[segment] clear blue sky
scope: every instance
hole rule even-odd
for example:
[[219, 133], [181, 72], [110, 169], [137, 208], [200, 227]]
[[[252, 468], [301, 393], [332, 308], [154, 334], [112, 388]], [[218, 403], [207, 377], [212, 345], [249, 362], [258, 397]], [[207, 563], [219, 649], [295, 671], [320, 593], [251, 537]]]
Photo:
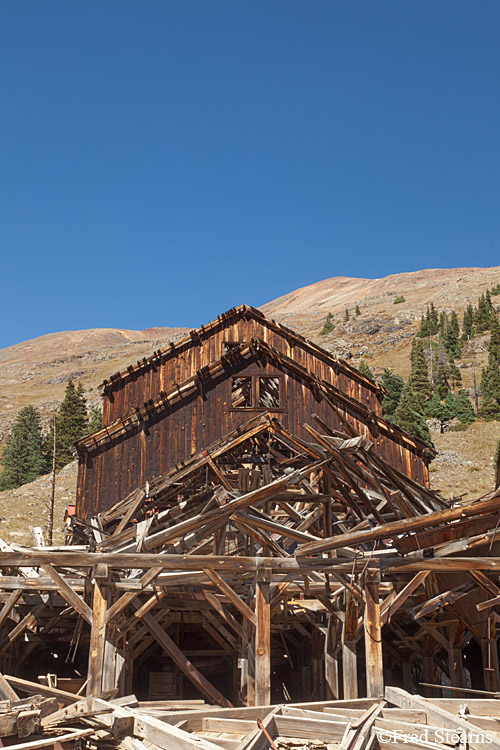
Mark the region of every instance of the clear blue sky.
[[132, 0], [73, 2], [66, 0], [5, 0], [0, 5], [0, 196], [1, 298], [0, 347], [57, 330], [99, 327], [142, 328], [159, 325], [199, 325], [241, 301], [257, 306], [300, 286], [335, 275], [374, 277], [427, 267], [500, 266], [500, 97], [500, 2], [496, 0], [301, 0]]

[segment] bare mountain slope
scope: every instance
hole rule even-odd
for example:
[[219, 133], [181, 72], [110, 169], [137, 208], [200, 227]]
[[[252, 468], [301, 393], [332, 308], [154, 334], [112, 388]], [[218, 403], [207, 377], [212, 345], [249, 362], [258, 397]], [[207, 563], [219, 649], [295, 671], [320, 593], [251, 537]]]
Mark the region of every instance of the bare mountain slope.
[[19, 409], [31, 403], [39, 408], [43, 418], [47, 419], [62, 399], [68, 378], [81, 381], [86, 390], [86, 397], [91, 405], [100, 406], [100, 399], [96, 387], [109, 375], [146, 356], [187, 332], [186, 328], [153, 328], [141, 331], [110, 329], [92, 329], [80, 331], [68, 331], [46, 335], [0, 350], [0, 443], [4, 440]]

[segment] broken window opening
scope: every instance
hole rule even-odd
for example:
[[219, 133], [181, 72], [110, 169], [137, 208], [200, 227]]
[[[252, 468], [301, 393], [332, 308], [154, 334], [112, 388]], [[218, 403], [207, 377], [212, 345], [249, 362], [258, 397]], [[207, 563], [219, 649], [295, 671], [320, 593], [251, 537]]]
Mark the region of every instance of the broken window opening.
[[280, 408], [280, 382], [278, 377], [258, 377], [258, 391], [259, 395], [258, 402], [259, 407], [263, 408], [274, 409]]
[[233, 377], [231, 385], [231, 408], [247, 408], [252, 406], [252, 377]]

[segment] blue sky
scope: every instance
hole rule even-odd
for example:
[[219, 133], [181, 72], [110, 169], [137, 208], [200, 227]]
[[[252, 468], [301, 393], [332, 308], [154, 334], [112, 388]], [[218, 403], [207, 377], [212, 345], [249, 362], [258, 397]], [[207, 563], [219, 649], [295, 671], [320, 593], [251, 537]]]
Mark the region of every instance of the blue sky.
[[374, 277], [427, 267], [500, 266], [499, 218], [500, 48], [500, 2], [449, 0], [302, 0], [214, 0], [70, 2], [63, 0], [5, 0], [0, 5], [0, 238], [2, 274], [0, 348], [52, 331], [97, 327], [143, 328], [160, 325], [199, 325], [241, 301], [256, 306], [301, 286], [335, 275]]

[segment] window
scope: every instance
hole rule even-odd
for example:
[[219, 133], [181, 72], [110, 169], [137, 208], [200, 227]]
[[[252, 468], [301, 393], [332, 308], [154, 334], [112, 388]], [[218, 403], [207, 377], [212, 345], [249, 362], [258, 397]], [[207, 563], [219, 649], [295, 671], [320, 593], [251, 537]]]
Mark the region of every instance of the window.
[[257, 377], [258, 393], [258, 403], [261, 408], [273, 409], [280, 408], [280, 379], [277, 377], [262, 377]]
[[248, 408], [252, 406], [252, 377], [233, 377], [231, 385], [231, 408]]
[[254, 375], [252, 376], [233, 377], [231, 380], [231, 393], [230, 404], [232, 409], [267, 409], [276, 410], [281, 408], [280, 388], [281, 378], [277, 376], [268, 376]]

